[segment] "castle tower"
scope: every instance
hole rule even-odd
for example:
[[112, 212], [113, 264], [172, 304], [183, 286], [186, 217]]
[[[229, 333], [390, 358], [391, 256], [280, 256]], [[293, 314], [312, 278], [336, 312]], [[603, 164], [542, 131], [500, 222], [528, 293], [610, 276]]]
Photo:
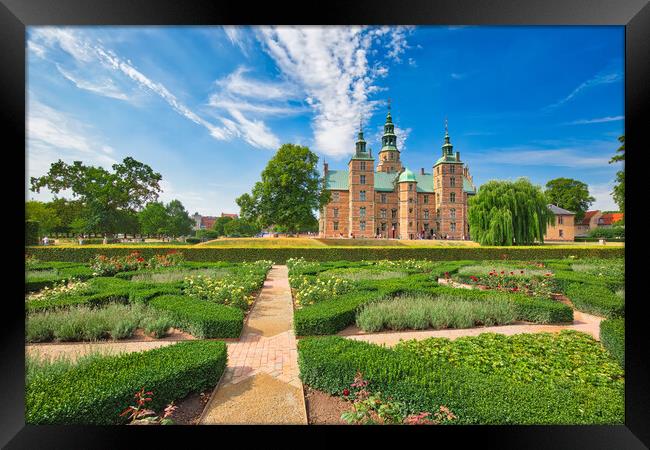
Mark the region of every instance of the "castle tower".
[[397, 147], [396, 142], [396, 136], [394, 131], [394, 127], [390, 110], [390, 101], [389, 99], [388, 107], [388, 111], [384, 128], [384, 132], [382, 138], [382, 147], [379, 153], [379, 163], [377, 167], [377, 172], [401, 172], [402, 166], [400, 159], [400, 152]]
[[356, 238], [363, 237], [369, 238], [374, 237], [375, 232], [374, 173], [374, 160], [366, 147], [366, 142], [363, 137], [363, 132], [361, 122], [355, 147], [355, 153], [349, 162], [348, 167], [349, 205], [349, 235]]
[[439, 235], [449, 235], [453, 238], [461, 239], [466, 229], [466, 219], [465, 200], [463, 186], [463, 164], [460, 159], [460, 151], [454, 154], [448, 131], [447, 121], [445, 121], [445, 135], [442, 147], [442, 155], [433, 166], [433, 179], [435, 196], [436, 212], [435, 218], [436, 222], [434, 230]]
[[400, 174], [398, 181], [399, 221], [400, 239], [415, 239], [418, 233], [417, 224], [417, 183], [415, 175], [407, 168]]

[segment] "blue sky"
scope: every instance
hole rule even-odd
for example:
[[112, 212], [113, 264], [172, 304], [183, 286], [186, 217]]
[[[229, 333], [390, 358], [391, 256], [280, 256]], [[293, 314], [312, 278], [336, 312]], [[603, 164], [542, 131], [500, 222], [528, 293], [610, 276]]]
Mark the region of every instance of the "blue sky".
[[[217, 215], [223, 212], [239, 212], [234, 198], [249, 191], [277, 147], [283, 143], [307, 145], [333, 168], [345, 168], [354, 147], [355, 132], [362, 116], [367, 140], [376, 155], [389, 96], [404, 164], [413, 170], [430, 169], [440, 154], [446, 117], [452, 142], [479, 185], [491, 179], [513, 179], [524, 175], [539, 185], [557, 177], [572, 177], [588, 183], [596, 201], [592, 208], [617, 209], [610, 194], [619, 164], [607, 164], [619, 145], [616, 138], [624, 132], [624, 27], [219, 27], [29, 27], [27, 37], [27, 155], [28, 177], [46, 174], [50, 164], [59, 159], [109, 167], [127, 156], [135, 157], [163, 175], [161, 200], [180, 199], [191, 214]], [[44, 200], [52, 197], [48, 192], [28, 196]]]

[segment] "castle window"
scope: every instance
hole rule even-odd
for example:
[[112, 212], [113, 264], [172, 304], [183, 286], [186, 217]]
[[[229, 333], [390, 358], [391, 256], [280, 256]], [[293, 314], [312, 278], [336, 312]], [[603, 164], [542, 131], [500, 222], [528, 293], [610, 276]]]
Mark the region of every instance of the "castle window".
[[437, 208], [436, 211], [436, 216], [439, 217], [440, 217], [440, 208]]
[[562, 237], [560, 238], [564, 237], [563, 232], [563, 231], [561, 228], [559, 231], [559, 237]]
[[411, 191], [412, 191], [413, 185], [409, 183], [408, 186], [408, 190]]
[[408, 203], [413, 203], [413, 198], [412, 197], [408, 199]]
[[[366, 163], [365, 161], [361, 161], [360, 164], [360, 170], [366, 170]], [[363, 185], [363, 182], [362, 183]]]
[[361, 217], [365, 217], [366, 215], [366, 209], [365, 207], [361, 207], [359, 211], [360, 218]]
[[359, 193], [359, 197], [360, 201], [365, 201], [366, 199], [366, 191], [360, 191]]
[[397, 209], [392, 209], [391, 212], [391, 216], [393, 219], [397, 218]]
[[387, 223], [383, 222], [381, 224], [381, 229], [382, 231], [386, 231], [386, 224]]
[[332, 195], [332, 199], [334, 202], [338, 202], [340, 199], [340, 193], [338, 192], [333, 192]]
[[333, 211], [333, 215], [334, 217], [338, 217], [339, 208], [338, 210], [338, 208], [334, 208]]
[[450, 187], [455, 187], [455, 181], [456, 181], [455, 177], [451, 177], [450, 180]]
[[335, 231], [339, 229], [339, 222], [335, 221], [334, 223], [333, 221], [333, 230], [335, 230]]
[[453, 192], [451, 193], [450, 194], [450, 201], [451, 203], [455, 203], [456, 198], [456, 194]]
[[386, 194], [381, 194], [380, 196], [381, 200], [381, 203], [386, 203], [387, 199], [387, 198]]
[[425, 203], [423, 204], [428, 204], [428, 195], [425, 195], [424, 198], [423, 202]]
[[450, 218], [456, 218], [456, 210], [453, 208], [451, 208], [450, 211]]
[[360, 231], [365, 231], [366, 229], [366, 222], [364, 221], [360, 221], [359, 225]]
[[557, 216], [558, 221], [557, 219], [558, 224], [563, 224], [563, 217], [561, 216]]
[[436, 222], [436, 229], [439, 233], [440, 229], [440, 222]]
[[413, 208], [409, 208], [409, 214], [412, 214], [413, 212]]
[[364, 175], [360, 175], [360, 184], [366, 184], [366, 176]]
[[456, 166], [452, 165], [451, 164], [449, 172], [453, 174], [455, 173], [455, 167]]
[[387, 210], [385, 209], [381, 209], [380, 213], [380, 217], [384, 219], [387, 217]]
[[413, 226], [413, 222], [409, 222], [408, 226], [411, 227]]
[[429, 229], [429, 223], [427, 222], [425, 222], [423, 226], [425, 231], [428, 231]]
[[450, 225], [450, 231], [455, 232], [456, 230], [456, 224], [455, 222], [451, 222]]
[[429, 211], [430, 210], [426, 209], [423, 211], [424, 215], [424, 219], [429, 219]]

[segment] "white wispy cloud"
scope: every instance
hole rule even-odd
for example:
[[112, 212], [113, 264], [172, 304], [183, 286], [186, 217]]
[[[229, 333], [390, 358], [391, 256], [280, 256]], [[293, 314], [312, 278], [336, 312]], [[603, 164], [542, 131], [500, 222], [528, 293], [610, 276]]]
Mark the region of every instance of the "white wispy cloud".
[[237, 69], [227, 76], [214, 82], [228, 94], [257, 99], [262, 100], [279, 100], [294, 99], [299, 97], [300, 93], [293, 84], [285, 82], [273, 82], [255, 79], [245, 76], [245, 73], [252, 71], [244, 66], [239, 66]]
[[248, 56], [248, 47], [244, 32], [244, 27], [240, 26], [222, 26], [225, 33], [231, 44], [238, 47], [244, 54], [244, 55]]
[[597, 209], [602, 211], [613, 210], [618, 210], [618, 207], [612, 196], [612, 192], [615, 184], [613, 180], [607, 183], [597, 184], [589, 184], [589, 194], [595, 198], [594, 203], [590, 207], [590, 209]]
[[547, 106], [545, 109], [552, 109], [562, 105], [572, 99], [581, 92], [595, 86], [617, 82], [622, 80], [623, 76], [620, 72], [614, 71], [616, 72], [608, 72], [600, 73], [585, 81], [575, 88], [572, 92], [562, 99], [557, 102]]
[[76, 85], [79, 89], [87, 90], [100, 95], [121, 100], [129, 100], [129, 96], [118, 88], [111, 78], [105, 78], [98, 83], [93, 82], [79, 78], [74, 75], [70, 72], [62, 68], [60, 64], [56, 64], [58, 71], [66, 78]]
[[50, 164], [56, 160], [61, 159], [68, 163], [79, 160], [87, 164], [96, 165], [108, 168], [117, 162], [112, 156], [115, 152], [113, 148], [106, 144], [94, 128], [77, 118], [42, 103], [29, 97], [26, 125], [27, 147], [27, 164], [29, 176], [39, 176], [45, 174], [49, 169]]
[[452, 72], [450, 75], [451, 78], [456, 80], [460, 80], [465, 78], [469, 75], [466, 73], [462, 73]]
[[[354, 147], [354, 137], [359, 118], [369, 119], [381, 102], [370, 99], [371, 95], [383, 89], [374, 83], [388, 74], [387, 63], [400, 61], [400, 56], [408, 49], [407, 38], [411, 27], [293, 27], [281, 26], [277, 27], [262, 27], [256, 30], [258, 39], [287, 79], [296, 84], [305, 95], [305, 101], [311, 107], [314, 114], [312, 126], [316, 151], [335, 157], [347, 156]], [[385, 51], [376, 53], [376, 58], [371, 55], [371, 46], [379, 44]]]
[[[412, 131], [412, 128], [402, 128], [396, 125], [394, 127], [394, 131], [397, 137], [397, 147], [401, 152], [407, 148], [406, 143], [409, 136]], [[373, 148], [373, 156], [377, 157], [376, 156], [381, 148], [381, 141], [383, 134], [383, 124], [377, 128], [371, 139], [365, 138], [369, 141], [368, 145]]]
[[609, 116], [600, 118], [588, 119], [577, 120], [572, 122], [566, 124], [573, 125], [589, 124], [598, 123], [603, 123], [616, 121], [620, 121], [624, 120], [624, 116]]

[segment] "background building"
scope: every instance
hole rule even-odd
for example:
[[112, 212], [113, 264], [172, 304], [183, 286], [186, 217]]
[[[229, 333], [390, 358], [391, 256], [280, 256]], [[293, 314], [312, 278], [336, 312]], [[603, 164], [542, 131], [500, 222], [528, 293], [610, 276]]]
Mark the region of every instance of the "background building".
[[476, 193], [468, 167], [461, 161], [459, 152], [454, 153], [446, 125], [442, 156], [433, 164], [432, 173], [427, 173], [423, 167], [416, 173], [403, 166], [401, 159], [389, 106], [382, 138], [382, 146], [377, 157], [379, 161], [375, 170], [372, 150], [366, 147], [362, 129], [359, 130], [355, 151], [348, 164], [348, 170], [329, 170], [328, 164], [323, 164], [327, 190], [331, 191], [331, 201], [321, 211], [319, 221], [319, 236], [334, 238], [340, 237], [369, 238], [375, 237], [405, 239], [448, 237], [455, 239], [469, 239], [469, 227], [466, 214], [468, 197]]
[[[195, 223], [193, 227], [194, 230], [208, 229], [212, 229], [217, 218], [216, 216], [202, 216], [196, 212], [192, 217]], [[237, 214], [226, 213], [222, 213], [220, 217], [231, 217], [235, 219], [239, 218]]]
[[608, 212], [604, 213], [599, 210], [594, 210], [592, 211], [587, 211], [584, 217], [575, 227], [575, 235], [580, 237], [588, 235], [591, 230], [598, 228], [611, 228], [617, 222], [624, 219], [624, 214], [619, 212]]
[[555, 214], [555, 225], [548, 225], [544, 238], [544, 241], [574, 241], [575, 233], [574, 235], [575, 229], [574, 225], [575, 213], [572, 212], [559, 207], [551, 204], [547, 207]]

